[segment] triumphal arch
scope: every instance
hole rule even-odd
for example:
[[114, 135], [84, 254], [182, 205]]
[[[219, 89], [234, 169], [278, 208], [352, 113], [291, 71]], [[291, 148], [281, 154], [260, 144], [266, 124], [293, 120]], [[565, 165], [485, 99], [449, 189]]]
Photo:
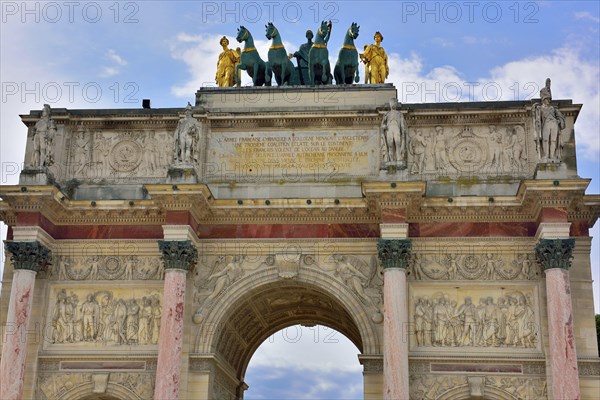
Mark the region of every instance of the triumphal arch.
[[590, 181], [577, 174], [574, 128], [581, 104], [551, 98], [549, 83], [533, 101], [418, 104], [398, 104], [396, 88], [390, 84], [201, 88], [187, 108], [91, 109], [42, 108], [21, 116], [27, 136], [25, 163], [18, 185], [1, 187], [0, 218], [9, 226], [1, 302], [3, 333], [1, 369], [3, 399], [241, 399], [250, 382], [244, 382], [245, 370], [254, 351], [271, 334], [293, 324], [320, 324], [339, 330], [357, 346], [364, 371], [364, 399], [595, 399], [600, 389], [600, 364], [594, 326], [589, 233], [600, 213], [600, 196], [583, 194]]

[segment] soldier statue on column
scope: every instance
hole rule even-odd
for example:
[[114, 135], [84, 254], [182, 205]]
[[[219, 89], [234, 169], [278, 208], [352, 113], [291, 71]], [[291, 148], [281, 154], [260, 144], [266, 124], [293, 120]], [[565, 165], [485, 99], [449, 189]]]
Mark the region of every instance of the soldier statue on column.
[[550, 87], [551, 83], [550, 78], [547, 78], [545, 87], [540, 90], [541, 103], [535, 104], [533, 108], [534, 122], [534, 127], [536, 134], [536, 143], [541, 162], [561, 162], [563, 142], [562, 132], [565, 128], [566, 124], [564, 116], [555, 106], [551, 105], [552, 96]]

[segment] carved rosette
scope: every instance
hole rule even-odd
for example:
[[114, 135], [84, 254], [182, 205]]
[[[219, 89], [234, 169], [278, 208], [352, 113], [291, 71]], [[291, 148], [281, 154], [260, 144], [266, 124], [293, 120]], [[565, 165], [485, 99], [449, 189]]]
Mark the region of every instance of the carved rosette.
[[37, 241], [24, 241], [20, 242], [8, 241], [5, 244], [6, 249], [11, 253], [11, 260], [15, 270], [19, 269], [30, 270], [36, 272], [44, 271], [48, 265], [51, 265], [51, 254], [50, 250]]
[[558, 268], [569, 270], [573, 256], [572, 254], [575, 243], [575, 239], [540, 239], [535, 249], [537, 260], [545, 271], [549, 269]]
[[408, 266], [412, 248], [412, 242], [408, 239], [379, 239], [377, 246], [379, 259], [384, 269], [393, 268], [399, 268], [406, 269]]
[[197, 250], [193, 245], [191, 241], [175, 241], [159, 240], [158, 242], [165, 269], [179, 269], [187, 271], [192, 270], [197, 260]]

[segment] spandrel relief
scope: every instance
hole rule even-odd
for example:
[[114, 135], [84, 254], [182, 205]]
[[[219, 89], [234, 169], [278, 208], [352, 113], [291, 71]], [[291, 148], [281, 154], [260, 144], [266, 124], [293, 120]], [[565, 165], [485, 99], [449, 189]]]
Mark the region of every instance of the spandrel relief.
[[534, 288], [521, 286], [501, 288], [491, 287], [420, 287], [412, 288], [410, 300], [410, 308], [412, 316], [411, 343], [413, 351], [431, 348], [478, 348], [511, 349], [516, 348], [536, 350], [540, 348], [539, 319], [537, 313], [537, 294]]
[[495, 252], [479, 253], [461, 253], [444, 252], [435, 254], [415, 253], [411, 261], [409, 279], [414, 280], [477, 280], [481, 281], [514, 280], [537, 280], [541, 275], [541, 271], [536, 261], [533, 253], [525, 253], [507, 254]]
[[74, 130], [68, 143], [69, 149], [70, 177], [88, 182], [97, 182], [123, 178], [163, 178], [170, 162], [169, 151], [173, 146], [172, 140], [167, 131], [139, 130], [105, 132], [86, 128]]
[[97, 255], [86, 257], [73, 257], [62, 255], [56, 257], [49, 275], [50, 279], [65, 281], [70, 280], [82, 281], [87, 280], [161, 280], [164, 274], [164, 270], [159, 257], [143, 256], [107, 256]]
[[114, 290], [90, 287], [86, 289], [67, 287], [53, 289], [51, 294], [46, 333], [46, 345], [52, 347], [59, 345], [69, 345], [77, 347], [86, 346], [122, 346], [153, 345], [157, 344], [160, 328], [160, 321], [162, 310], [161, 305], [162, 295], [159, 288], [133, 288]]
[[383, 280], [382, 271], [378, 264], [375, 256], [360, 256], [341, 254], [336, 254], [321, 258], [308, 254], [275, 254], [250, 258], [240, 255], [231, 255], [215, 257], [211, 257], [195, 269], [193, 280], [195, 288], [193, 298], [194, 303], [197, 307], [193, 322], [200, 323], [206, 310], [212, 308], [222, 297], [227, 295], [232, 286], [256, 273], [269, 269], [276, 273], [279, 279], [289, 280], [298, 278], [305, 271], [311, 270], [327, 273], [335, 283], [346, 287], [364, 307], [370, 314], [373, 321], [379, 324], [383, 319], [383, 299], [382, 290]]
[[435, 176], [467, 176], [490, 177], [514, 174], [526, 175], [530, 162], [534, 162], [533, 157], [529, 157], [530, 150], [527, 141], [524, 124], [500, 125], [491, 124], [476, 126], [417, 126], [408, 128], [408, 170], [410, 174], [416, 175], [429, 174]]

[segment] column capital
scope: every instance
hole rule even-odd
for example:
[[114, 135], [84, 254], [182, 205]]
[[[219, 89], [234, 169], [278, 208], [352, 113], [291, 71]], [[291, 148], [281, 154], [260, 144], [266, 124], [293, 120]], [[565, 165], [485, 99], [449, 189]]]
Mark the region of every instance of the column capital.
[[6, 241], [5, 246], [6, 250], [11, 253], [11, 261], [15, 270], [30, 270], [36, 272], [43, 270], [49, 265], [51, 264], [51, 251], [46, 247], [37, 241]]
[[575, 240], [571, 238], [572, 239], [540, 239], [535, 247], [536, 257], [539, 263], [541, 264], [544, 271], [555, 268], [560, 268], [568, 271], [571, 266], [571, 261], [573, 257], [572, 253], [575, 244]]
[[410, 258], [412, 247], [412, 242], [408, 239], [379, 239], [377, 246], [379, 259], [384, 269], [397, 268], [406, 269]]
[[197, 250], [190, 240], [159, 240], [158, 242], [165, 269], [178, 269], [186, 271], [192, 270], [197, 260]]

